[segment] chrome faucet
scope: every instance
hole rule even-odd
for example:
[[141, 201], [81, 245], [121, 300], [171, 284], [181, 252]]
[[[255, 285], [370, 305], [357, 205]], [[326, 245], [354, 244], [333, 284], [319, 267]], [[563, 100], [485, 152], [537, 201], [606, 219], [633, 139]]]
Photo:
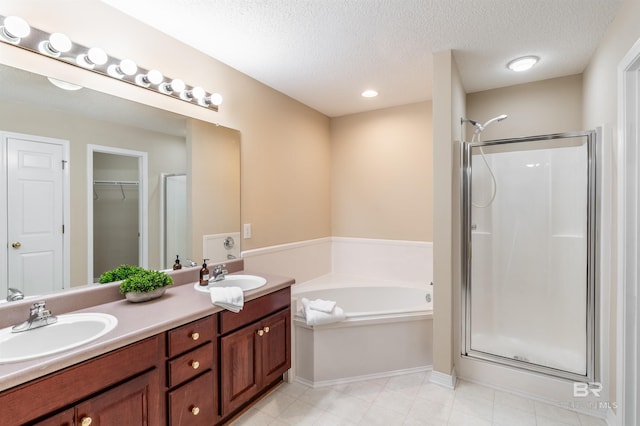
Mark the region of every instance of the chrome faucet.
[[45, 308], [45, 301], [34, 302], [30, 309], [29, 318], [22, 323], [16, 325], [12, 328], [12, 332], [14, 333], [26, 331], [45, 326], [57, 322], [57, 317], [52, 315], [50, 311]]
[[7, 301], [10, 302], [24, 299], [24, 293], [19, 290], [15, 288], [8, 288], [8, 292]]
[[213, 271], [212, 276], [209, 281], [212, 282], [216, 282], [224, 280], [226, 275], [228, 274], [228, 271], [225, 269], [226, 265], [224, 264], [219, 264], [214, 267]]

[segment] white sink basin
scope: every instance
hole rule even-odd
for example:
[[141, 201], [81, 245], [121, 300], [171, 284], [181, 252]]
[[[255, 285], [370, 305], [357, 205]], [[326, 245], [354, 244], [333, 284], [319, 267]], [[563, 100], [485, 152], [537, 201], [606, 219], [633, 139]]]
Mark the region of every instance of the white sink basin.
[[267, 281], [265, 278], [253, 275], [243, 275], [239, 274], [237, 275], [227, 275], [224, 280], [210, 283], [208, 286], [201, 286], [197, 283], [193, 286], [197, 291], [206, 292], [208, 293], [210, 288], [217, 287], [240, 287], [244, 292], [259, 288], [265, 285]]
[[77, 347], [99, 338], [113, 329], [117, 324], [117, 318], [109, 314], [95, 313], [78, 313], [74, 314], [58, 315], [56, 323], [22, 332], [12, 333], [12, 326], [0, 330], [0, 364], [23, 361], [53, 354]]

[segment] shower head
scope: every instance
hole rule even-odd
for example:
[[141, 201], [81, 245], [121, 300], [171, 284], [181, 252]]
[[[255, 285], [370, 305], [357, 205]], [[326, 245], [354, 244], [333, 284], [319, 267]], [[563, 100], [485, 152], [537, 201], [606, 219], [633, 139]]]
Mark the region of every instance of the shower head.
[[469, 123], [475, 127], [476, 127], [477, 131], [481, 131], [481, 124], [476, 121], [471, 119], [467, 119], [461, 118], [461, 125], [465, 123]]
[[480, 132], [484, 131], [486, 127], [495, 122], [498, 122], [503, 120], [507, 118], [507, 114], [503, 114], [489, 120], [482, 125], [476, 124], [473, 125], [477, 128], [476, 132]]

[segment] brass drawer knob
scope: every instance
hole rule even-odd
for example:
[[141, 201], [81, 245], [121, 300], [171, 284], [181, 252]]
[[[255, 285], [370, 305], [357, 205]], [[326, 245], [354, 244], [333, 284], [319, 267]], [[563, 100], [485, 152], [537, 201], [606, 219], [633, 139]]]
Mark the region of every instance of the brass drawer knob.
[[191, 335], [192, 340], [196, 341], [197, 340], [198, 340], [200, 336], [198, 332], [193, 332]]
[[269, 333], [270, 329], [267, 325], [265, 328], [264, 326], [264, 329], [265, 333]]
[[193, 362], [192, 360], [190, 364], [191, 366], [194, 370], [199, 368], [200, 364], [199, 362], [194, 360]]
[[259, 335], [257, 336], [262, 336], [264, 335], [264, 331], [265, 330], [261, 329], [259, 330], [258, 330], [257, 334]]
[[81, 420], [81, 426], [87, 426], [91, 425], [92, 421], [92, 418], [87, 416], [88, 417], [83, 417]]
[[195, 406], [192, 406], [190, 410], [193, 415], [196, 416], [198, 415], [200, 411], [199, 407]]

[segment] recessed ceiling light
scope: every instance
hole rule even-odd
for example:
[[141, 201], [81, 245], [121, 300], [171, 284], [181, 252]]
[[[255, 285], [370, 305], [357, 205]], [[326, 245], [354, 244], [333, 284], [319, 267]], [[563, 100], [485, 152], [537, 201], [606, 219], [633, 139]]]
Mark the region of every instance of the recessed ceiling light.
[[507, 67], [513, 71], [518, 72], [522, 72], [528, 70], [534, 66], [540, 59], [536, 56], [524, 56], [526, 57], [521, 57], [513, 60], [508, 63]]
[[367, 98], [372, 98], [378, 96], [378, 92], [374, 90], [370, 89], [362, 92], [361, 96]]

